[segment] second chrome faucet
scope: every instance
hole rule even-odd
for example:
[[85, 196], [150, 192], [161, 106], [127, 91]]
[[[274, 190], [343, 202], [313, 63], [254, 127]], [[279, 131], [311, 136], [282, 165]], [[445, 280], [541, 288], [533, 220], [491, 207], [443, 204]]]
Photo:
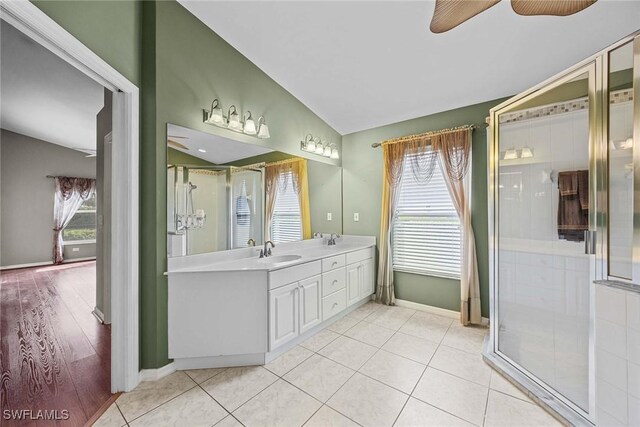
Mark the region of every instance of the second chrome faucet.
[[[260, 253], [259, 257], [262, 258], [267, 257], [272, 255], [272, 253], [271, 248], [275, 248], [275, 244], [270, 240], [269, 240], [264, 243], [264, 247], [260, 252]], [[272, 245], [269, 248], [268, 245]]]

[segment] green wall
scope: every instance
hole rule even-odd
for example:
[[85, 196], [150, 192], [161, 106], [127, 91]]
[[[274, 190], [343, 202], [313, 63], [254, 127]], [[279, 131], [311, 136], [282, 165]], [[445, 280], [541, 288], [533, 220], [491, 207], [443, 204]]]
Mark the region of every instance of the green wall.
[[[300, 152], [298, 143], [308, 132], [341, 146], [341, 136], [317, 116], [175, 1], [34, 1], [34, 4], [141, 89], [140, 192], [140, 325], [140, 368], [157, 368], [168, 364], [167, 333], [167, 282], [163, 274], [166, 269], [166, 124], [171, 123], [248, 142], [267, 146], [273, 149], [336, 165], [341, 162]], [[240, 112], [251, 108], [255, 118], [264, 113], [271, 132], [270, 140], [259, 140], [202, 123], [202, 109], [207, 108], [215, 97], [219, 97], [225, 109], [234, 103]]]
[[[504, 100], [501, 99], [452, 110], [355, 133], [343, 136], [343, 228], [345, 234], [375, 235], [379, 238], [382, 182], [382, 149], [372, 148], [370, 144], [392, 138], [466, 124], [483, 124], [491, 108]], [[475, 232], [478, 256], [483, 316], [489, 317], [488, 244], [487, 173], [487, 154], [486, 129], [482, 127], [474, 131], [472, 145], [472, 222]], [[459, 281], [406, 273], [395, 273], [396, 298], [458, 311], [460, 304]], [[359, 212], [359, 223], [352, 220], [355, 212]]]
[[[152, 200], [146, 200], [142, 208], [145, 226], [144, 235], [150, 242], [143, 251], [141, 260], [142, 280], [142, 368], [160, 368], [169, 361], [167, 347], [167, 281], [163, 273], [166, 269], [166, 125], [171, 123], [292, 154], [304, 156], [299, 147], [299, 141], [309, 132], [341, 145], [341, 136], [300, 102], [175, 1], [144, 2], [143, 19], [143, 92], [149, 92], [149, 99], [143, 102], [143, 171], [142, 194], [156, 197]], [[202, 123], [202, 108], [208, 108], [214, 98], [219, 98], [225, 110], [234, 103], [240, 112], [251, 110], [255, 119], [264, 114], [272, 137], [266, 141]], [[316, 156], [315, 160], [339, 165], [340, 162]]]
[[141, 65], [140, 61], [141, 47], [141, 31], [142, 3], [138, 1], [115, 1], [93, 0], [78, 1], [32, 0], [34, 4], [71, 34], [79, 40], [133, 83], [140, 87], [141, 75]]

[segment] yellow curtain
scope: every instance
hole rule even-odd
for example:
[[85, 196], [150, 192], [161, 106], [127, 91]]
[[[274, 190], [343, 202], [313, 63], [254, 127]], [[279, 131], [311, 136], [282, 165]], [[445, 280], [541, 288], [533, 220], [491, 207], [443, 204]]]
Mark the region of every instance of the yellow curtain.
[[310, 239], [312, 236], [310, 210], [309, 193], [307, 167], [307, 159], [300, 159], [297, 163], [298, 172], [293, 174], [295, 178], [297, 175], [298, 182], [297, 186], [299, 190], [299, 198], [301, 217], [303, 239]]
[[270, 229], [278, 191], [278, 183], [279, 177], [283, 174], [291, 173], [294, 187], [299, 196], [298, 198], [300, 207], [303, 239], [310, 239], [312, 235], [311, 228], [307, 164], [306, 159], [296, 158], [286, 160], [272, 163], [265, 165], [266, 196], [265, 219], [265, 241], [270, 239]]
[[380, 302], [387, 305], [395, 305], [394, 277], [392, 261], [391, 240], [391, 226], [395, 212], [398, 200], [400, 179], [403, 173], [404, 159], [407, 146], [404, 144], [383, 144], [383, 158], [384, 164], [382, 197], [381, 220], [378, 273], [376, 295], [376, 301]]

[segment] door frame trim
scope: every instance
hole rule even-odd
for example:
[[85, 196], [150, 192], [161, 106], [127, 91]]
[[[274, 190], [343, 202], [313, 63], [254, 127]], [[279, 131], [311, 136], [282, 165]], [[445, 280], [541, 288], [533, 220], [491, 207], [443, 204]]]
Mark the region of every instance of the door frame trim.
[[139, 384], [139, 330], [138, 307], [139, 279], [139, 88], [135, 85], [28, 0], [0, 0], [0, 18], [100, 84], [113, 92], [113, 121], [112, 202], [111, 269], [112, 291], [111, 295], [112, 315], [111, 342], [111, 392], [130, 391]]

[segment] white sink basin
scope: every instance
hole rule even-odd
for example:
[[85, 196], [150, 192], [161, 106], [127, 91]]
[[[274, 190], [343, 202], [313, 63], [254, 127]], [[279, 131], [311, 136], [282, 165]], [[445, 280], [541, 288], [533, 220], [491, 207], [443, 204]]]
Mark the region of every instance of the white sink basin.
[[296, 255], [290, 254], [292, 255], [287, 255], [271, 256], [259, 259], [259, 262], [270, 264], [278, 264], [291, 262], [299, 260], [301, 257], [301, 255]]

